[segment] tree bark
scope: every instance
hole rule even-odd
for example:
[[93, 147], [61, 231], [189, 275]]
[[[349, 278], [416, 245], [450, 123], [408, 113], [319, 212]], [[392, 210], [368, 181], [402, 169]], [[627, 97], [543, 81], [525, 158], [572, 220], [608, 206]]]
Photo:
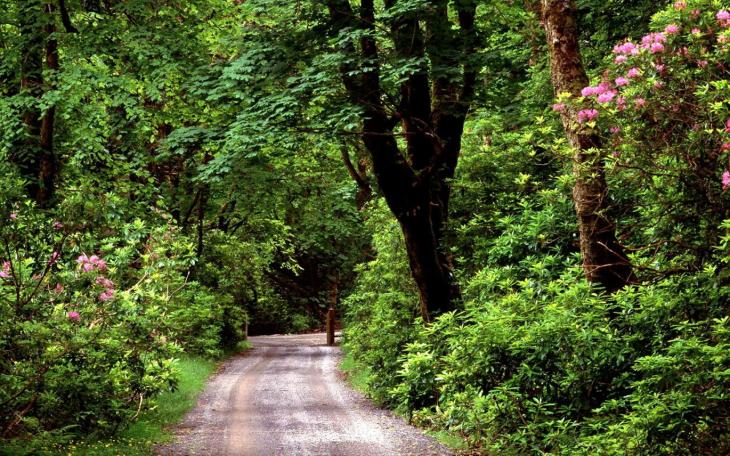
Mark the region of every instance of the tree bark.
[[[373, 171], [380, 190], [393, 214], [399, 222], [405, 239], [411, 272], [419, 291], [422, 317], [428, 322], [434, 316], [455, 309], [460, 294], [452, 273], [452, 265], [443, 245], [450, 193], [449, 181], [454, 175], [460, 151], [464, 123], [470, 104], [478, 68], [469, 58], [477, 45], [474, 24], [476, 1], [463, 0], [451, 6], [444, 0], [437, 0], [417, 14], [393, 13], [396, 17], [390, 24], [390, 37], [396, 57], [405, 61], [430, 61], [431, 65], [420, 63], [399, 87], [400, 100], [394, 112], [389, 112], [382, 100], [387, 98], [380, 84], [379, 48], [375, 36], [376, 19], [373, 0], [362, 0], [357, 14], [347, 0], [327, 0], [331, 29], [335, 35], [358, 30], [359, 44], [354, 39], [341, 41], [341, 51], [350, 57], [340, 68], [341, 76], [351, 102], [362, 107], [363, 142], [371, 158]], [[406, 150], [402, 153], [395, 138], [394, 129], [399, 122], [404, 133]], [[455, 8], [460, 27], [456, 30], [449, 21], [449, 8]], [[385, 0], [384, 5], [389, 9], [394, 7], [396, 0]]]
[[[577, 118], [577, 107], [566, 106], [561, 115], [566, 135], [575, 151], [573, 156], [575, 181], [573, 196], [577, 215], [584, 272], [587, 279], [601, 285], [610, 293], [620, 289], [634, 280], [633, 268], [616, 236], [616, 226], [608, 216], [607, 187], [604, 163], [601, 154], [601, 141], [597, 134], [581, 126]], [[541, 0], [542, 23], [545, 29], [551, 64], [552, 81], [557, 94], [569, 92], [573, 97], [579, 97], [581, 90], [590, 83], [582, 61], [579, 45], [579, 36], [576, 6], [574, 0]]]
[[[53, 197], [57, 172], [57, 165], [54, 147], [55, 114], [56, 108], [52, 105], [44, 114], [41, 122], [40, 139], [40, 151], [38, 177], [40, 185], [37, 191], [36, 200], [40, 206], [45, 207], [49, 205]], [[58, 42], [54, 35], [56, 31], [54, 20], [54, 5], [48, 1], [44, 6], [47, 22], [44, 27], [46, 38], [46, 66], [53, 74], [59, 70]]]
[[[52, 4], [36, 0], [27, 0], [19, 3], [19, 24], [21, 39], [21, 67], [20, 90], [22, 94], [33, 99], [36, 105], [44, 93], [43, 82], [43, 60], [45, 56], [47, 68], [53, 72], [59, 69], [58, 46], [54, 36], [55, 28], [53, 17], [54, 8]], [[55, 107], [49, 108], [43, 116], [38, 108], [30, 107], [22, 115], [22, 120], [25, 127], [25, 138], [10, 158], [18, 167], [23, 177], [28, 180], [27, 193], [42, 207], [48, 207], [52, 201], [57, 170], [54, 148]]]

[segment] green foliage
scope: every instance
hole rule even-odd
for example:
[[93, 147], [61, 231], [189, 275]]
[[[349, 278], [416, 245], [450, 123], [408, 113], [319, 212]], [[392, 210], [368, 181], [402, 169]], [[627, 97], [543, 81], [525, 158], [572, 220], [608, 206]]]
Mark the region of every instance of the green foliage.
[[97, 456], [113, 456], [121, 454], [128, 456], [153, 455], [153, 445], [169, 441], [171, 436], [169, 426], [180, 420], [187, 411], [195, 405], [198, 395], [202, 390], [206, 380], [216, 367], [216, 362], [203, 358], [183, 356], [175, 362], [175, 372], [179, 374], [177, 386], [174, 391], [165, 391], [158, 396], [153, 407], [149, 410], [142, 412], [137, 420], [114, 436], [99, 440], [91, 439], [87, 436], [76, 439], [54, 433], [43, 433], [36, 435], [29, 441], [18, 440], [7, 444], [4, 448], [0, 449], [0, 454], [14, 456], [57, 454], [65, 454]]
[[[661, 57], [667, 73], [656, 74], [657, 57], [643, 53], [626, 67], [611, 64], [611, 79], [637, 65], [643, 75], [625, 89], [627, 98], [646, 97], [647, 109], [617, 109], [598, 104], [603, 116], [595, 127], [617, 153], [607, 159], [613, 218], [617, 219], [622, 243], [629, 247], [642, 282], [607, 297], [582, 279], [570, 190], [572, 182], [568, 151], [555, 115], [545, 115], [552, 96], [545, 82], [545, 69], [534, 65], [521, 84], [511, 85], [519, 101], [517, 114], [505, 105], [473, 114], [467, 127], [460, 167], [455, 182], [450, 230], [464, 299], [462, 308], [427, 325], [394, 309], [414, 309], [418, 298], [409, 294], [397, 306], [380, 303], [384, 296], [404, 288], [387, 271], [399, 270], [407, 276], [405, 257], [396, 260], [381, 240], [389, 221], [379, 221], [373, 240], [376, 256], [360, 273], [357, 286], [349, 299], [345, 342], [354, 363], [365, 368], [368, 392], [423, 427], [459, 435], [476, 451], [484, 454], [649, 455], [721, 455], [730, 451], [728, 384], [727, 256], [728, 248], [726, 197], [719, 174], [726, 168], [726, 103], [723, 72], [726, 49], [726, 26], [718, 27], [717, 11], [727, 4], [720, 2], [689, 1], [685, 9], [671, 7], [655, 16], [650, 29], [658, 31], [675, 22], [683, 30], [666, 44], [677, 50]], [[582, 3], [584, 33], [597, 39], [588, 50], [588, 63], [598, 65], [619, 36], [645, 33], [654, 6], [637, 1], [626, 14], [609, 19], [597, 12], [622, 8], [623, 2]], [[692, 24], [702, 29], [701, 38], [690, 36]], [[602, 131], [613, 126], [621, 126], [620, 136]], [[702, 11], [697, 18], [690, 15], [694, 7]], [[598, 68], [595, 73], [604, 79], [608, 73]]]

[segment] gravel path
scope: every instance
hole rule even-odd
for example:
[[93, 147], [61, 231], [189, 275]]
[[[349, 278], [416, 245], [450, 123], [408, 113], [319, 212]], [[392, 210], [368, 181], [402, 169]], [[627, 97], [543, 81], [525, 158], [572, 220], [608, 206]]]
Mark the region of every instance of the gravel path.
[[309, 335], [250, 337], [253, 347], [246, 354], [229, 359], [209, 381], [196, 406], [177, 428], [174, 443], [158, 448], [158, 455], [202, 455], [361, 456], [451, 455], [449, 451], [399, 418], [374, 406], [360, 394], [350, 389], [337, 373], [342, 351], [338, 348], [324, 345], [325, 336], [321, 334]]

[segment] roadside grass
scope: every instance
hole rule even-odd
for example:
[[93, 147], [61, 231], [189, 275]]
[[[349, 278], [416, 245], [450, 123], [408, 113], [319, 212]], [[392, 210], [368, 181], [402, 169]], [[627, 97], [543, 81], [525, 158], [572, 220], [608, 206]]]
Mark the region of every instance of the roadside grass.
[[[15, 456], [46, 455], [59, 454], [79, 456], [147, 456], [153, 454], [153, 445], [169, 442], [172, 437], [172, 432], [168, 427], [182, 419], [183, 415], [195, 405], [198, 396], [202, 390], [208, 377], [212, 374], [219, 362], [205, 358], [186, 355], [180, 358], [178, 364], [180, 375], [177, 391], [163, 392], [157, 397], [155, 408], [142, 413], [137, 421], [114, 436], [98, 440], [93, 438], [77, 440], [68, 440], [62, 437], [43, 435], [29, 441], [0, 442], [0, 455]], [[237, 347], [244, 350], [248, 345]]]
[[368, 369], [359, 365], [351, 354], [343, 348], [344, 354], [343, 358], [340, 364], [340, 369], [345, 375], [346, 381], [356, 390], [367, 395], [367, 384], [370, 373]]
[[457, 454], [468, 454], [466, 452], [469, 448], [467, 442], [461, 437], [447, 430], [426, 430], [425, 433], [434, 438], [441, 444], [450, 449], [457, 452]]

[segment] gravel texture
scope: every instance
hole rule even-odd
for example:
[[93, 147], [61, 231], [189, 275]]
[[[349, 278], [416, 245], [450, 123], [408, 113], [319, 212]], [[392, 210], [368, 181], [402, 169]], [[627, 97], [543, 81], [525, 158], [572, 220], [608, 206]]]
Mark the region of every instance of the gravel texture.
[[451, 455], [448, 450], [398, 417], [374, 406], [360, 394], [349, 388], [339, 374], [340, 348], [326, 346], [324, 333], [307, 335], [251, 337], [252, 349], [227, 361], [209, 381], [196, 406], [176, 428], [173, 443], [157, 448], [157, 455], [263, 455], [302, 456], [315, 455], [360, 456]]

